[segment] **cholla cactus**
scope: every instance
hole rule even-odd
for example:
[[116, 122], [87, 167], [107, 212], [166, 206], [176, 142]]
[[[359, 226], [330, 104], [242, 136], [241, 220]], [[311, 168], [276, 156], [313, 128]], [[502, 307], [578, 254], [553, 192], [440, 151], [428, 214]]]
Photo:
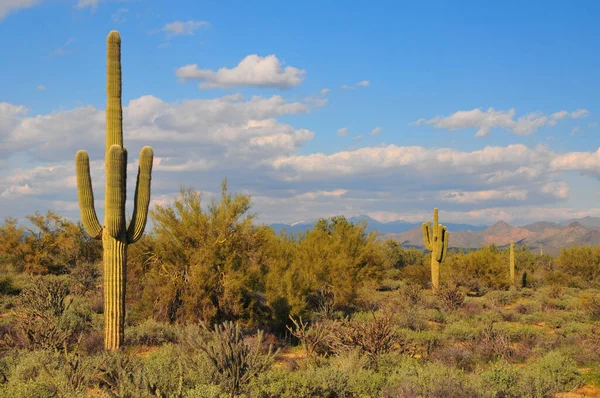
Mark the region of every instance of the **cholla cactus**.
[[511, 241], [510, 246], [510, 256], [509, 273], [510, 282], [514, 287], [515, 281], [515, 261], [514, 246], [514, 242]]
[[434, 207], [434, 219], [433, 226], [431, 226], [429, 221], [422, 223], [424, 247], [431, 252], [431, 258], [432, 288], [435, 292], [439, 287], [440, 267], [440, 263], [444, 261], [446, 257], [448, 247], [449, 233], [446, 227], [438, 223], [438, 209]]
[[127, 152], [123, 145], [121, 93], [121, 40], [118, 31], [111, 31], [107, 39], [107, 97], [106, 120], [106, 158], [105, 162], [106, 180], [104, 226], [99, 223], [94, 206], [94, 200], [87, 152], [82, 150], [76, 153], [76, 165], [78, 197], [82, 222], [87, 234], [103, 241], [104, 285], [105, 349], [112, 350], [118, 349], [122, 345], [124, 333], [126, 276], [127, 247], [142, 237], [146, 223], [150, 198], [151, 171], [153, 160], [153, 149], [145, 146], [140, 153], [138, 174], [134, 200], [134, 208], [131, 222], [127, 228], [125, 215]]

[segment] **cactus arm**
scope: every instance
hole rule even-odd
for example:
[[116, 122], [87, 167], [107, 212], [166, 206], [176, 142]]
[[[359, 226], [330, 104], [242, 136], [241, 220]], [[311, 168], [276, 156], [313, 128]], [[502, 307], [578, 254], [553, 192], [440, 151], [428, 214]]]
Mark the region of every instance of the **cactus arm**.
[[[433, 224], [435, 229], [438, 225], [438, 208], [434, 208], [434, 219]], [[434, 228], [434, 233], [436, 231]]]
[[442, 255], [443, 244], [442, 240], [443, 234], [443, 226], [439, 224], [434, 228], [434, 237], [432, 254], [435, 259], [439, 262]]
[[148, 211], [150, 200], [150, 195], [151, 175], [153, 160], [153, 149], [147, 146], [140, 151], [140, 156], [134, 201], [134, 207], [132, 219], [128, 228], [127, 234], [128, 242], [133, 243], [140, 239], [143, 234], [147, 219]]
[[126, 152], [123, 148], [117, 145], [112, 145], [107, 153], [106, 176], [105, 213], [105, 227], [109, 235], [116, 239], [123, 233], [124, 227], [125, 191], [125, 183], [126, 176], [125, 172]]
[[98, 220], [94, 205], [94, 199], [89, 164], [89, 157], [86, 151], [81, 150], [77, 152], [75, 161], [76, 165], [76, 170], [78, 194], [78, 198], [81, 217], [84, 228], [89, 235], [96, 239], [100, 239], [102, 234], [102, 227]]
[[433, 249], [431, 235], [430, 227], [430, 223], [429, 221], [422, 223], [423, 240], [425, 248], [429, 251], [432, 251]]
[[443, 227], [443, 232], [442, 237], [443, 243], [441, 257], [440, 255], [439, 261], [442, 262], [446, 259], [447, 253], [448, 252], [449, 234], [446, 227]]
[[118, 31], [111, 31], [107, 38], [107, 97], [106, 120], [106, 151], [107, 153], [112, 145], [123, 146], [122, 121], [122, 112], [121, 93], [122, 89], [121, 74], [121, 39]]

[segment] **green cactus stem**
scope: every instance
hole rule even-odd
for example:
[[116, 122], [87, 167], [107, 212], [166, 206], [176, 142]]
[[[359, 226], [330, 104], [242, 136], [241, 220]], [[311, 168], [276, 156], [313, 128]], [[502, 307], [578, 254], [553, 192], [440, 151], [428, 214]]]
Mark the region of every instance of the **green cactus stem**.
[[434, 207], [434, 217], [433, 226], [431, 226], [429, 221], [422, 224], [424, 247], [431, 252], [431, 260], [432, 288], [435, 292], [439, 288], [440, 270], [440, 263], [445, 260], [448, 248], [449, 234], [446, 227], [438, 223], [438, 209]]
[[121, 91], [121, 40], [118, 31], [110, 31], [107, 40], [107, 91], [105, 164], [106, 180], [104, 226], [99, 223], [95, 208], [89, 165], [89, 157], [86, 151], [78, 151], [75, 158], [76, 168], [79, 206], [83, 225], [87, 234], [103, 241], [104, 285], [105, 349], [110, 350], [118, 349], [122, 345], [124, 336], [127, 248], [141, 238], [146, 224], [150, 197], [151, 174], [153, 159], [153, 149], [145, 146], [141, 151], [135, 192], [133, 216], [127, 228], [126, 223], [125, 209], [126, 197], [127, 150], [123, 146]]
[[510, 255], [509, 272], [510, 284], [514, 286], [515, 284], [515, 261], [514, 246], [514, 242], [511, 241], [510, 246]]

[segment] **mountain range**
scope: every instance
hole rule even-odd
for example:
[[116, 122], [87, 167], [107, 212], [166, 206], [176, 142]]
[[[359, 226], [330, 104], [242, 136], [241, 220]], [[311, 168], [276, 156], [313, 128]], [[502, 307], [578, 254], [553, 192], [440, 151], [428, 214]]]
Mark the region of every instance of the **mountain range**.
[[[531, 249], [537, 251], [541, 248], [545, 253], [557, 255], [563, 247], [587, 245], [600, 245], [600, 217], [588, 217], [578, 219], [573, 219], [558, 223], [554, 222], [542, 221], [515, 227], [501, 221], [489, 226], [462, 224], [445, 224], [450, 232], [449, 246], [456, 248], [473, 249], [493, 243], [499, 246], [506, 246], [513, 240], [517, 246], [525, 244]], [[382, 239], [392, 239], [400, 241], [404, 247], [423, 248], [421, 223], [413, 223], [402, 221], [380, 222], [368, 216], [362, 215], [347, 219], [353, 223], [366, 222], [368, 231], [378, 231]], [[270, 224], [277, 233], [284, 230], [288, 233], [294, 233], [311, 229], [317, 220], [305, 221], [292, 224]]]

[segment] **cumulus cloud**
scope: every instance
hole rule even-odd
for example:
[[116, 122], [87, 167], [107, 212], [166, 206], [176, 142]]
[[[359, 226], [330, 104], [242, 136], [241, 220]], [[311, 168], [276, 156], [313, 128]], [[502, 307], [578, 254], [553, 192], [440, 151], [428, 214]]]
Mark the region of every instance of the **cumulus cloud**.
[[32, 7], [40, 3], [40, 0], [2, 0], [0, 3], [0, 22], [10, 13], [16, 12], [17, 10]]
[[479, 108], [466, 111], [458, 111], [448, 117], [437, 116], [431, 119], [421, 118], [410, 124], [418, 126], [423, 125], [432, 125], [437, 128], [453, 131], [468, 128], [473, 128], [477, 129], [476, 136], [479, 137], [487, 136], [492, 128], [502, 128], [519, 135], [528, 135], [534, 133], [540, 128], [546, 125], [555, 125], [557, 121], [565, 118], [568, 116], [575, 119], [587, 116], [589, 111], [582, 109], [574, 111], [570, 113], [564, 110], [552, 114], [548, 116], [538, 112], [533, 112], [515, 119], [516, 112], [514, 108], [507, 111], [498, 111], [493, 108], [483, 111]]
[[326, 96], [329, 92], [330, 90], [329, 88], [325, 88], [321, 90], [320, 89], [320, 93], [322, 96]]
[[283, 89], [298, 85], [303, 81], [306, 71], [290, 66], [283, 68], [279, 59], [274, 55], [270, 55], [263, 57], [256, 54], [246, 56], [235, 68], [228, 68], [224, 67], [216, 71], [205, 69], [200, 69], [197, 64], [188, 65], [181, 67], [176, 71], [176, 75], [183, 81], [192, 80], [201, 80], [200, 88], [204, 89], [221, 88], [227, 88], [238, 86], [269, 87]]
[[348, 132], [348, 128], [344, 127], [342, 128], [340, 128], [337, 130], [338, 136], [344, 137], [342, 136], [347, 136]]
[[42, 84], [41, 84], [37, 86], [36, 85], [36, 89], [40, 91], [43, 91], [47, 89], [47, 86], [46, 86]]
[[377, 127], [375, 128], [369, 132], [369, 135], [376, 135], [380, 133], [382, 129], [381, 127]]
[[355, 90], [357, 86], [358, 87], [366, 87], [370, 84], [368, 80], [358, 81], [354, 86], [352, 86], [344, 84], [340, 86], [340, 88], [348, 90]]
[[[129, 152], [128, 183], [129, 201], [134, 191], [137, 156], [142, 146], [151, 145], [155, 150], [153, 182], [153, 203], [168, 203], [182, 185], [191, 185], [202, 191], [217, 191], [222, 178], [228, 178], [232, 192], [246, 192], [252, 195], [253, 210], [258, 212], [260, 221], [271, 222], [280, 221], [289, 222], [331, 215], [384, 214], [430, 218], [431, 207], [439, 203], [459, 221], [483, 220], [490, 221], [518, 216], [528, 217], [539, 209], [556, 206], [569, 199], [569, 187], [563, 179], [563, 172], [580, 171], [600, 179], [600, 151], [588, 152], [556, 153], [543, 146], [529, 147], [524, 145], [490, 146], [477, 150], [464, 150], [415, 146], [383, 145], [329, 153], [301, 153], [302, 146], [314, 139], [314, 133], [306, 128], [283, 123], [279, 117], [309, 112], [313, 103], [289, 101], [280, 96], [246, 98], [238, 93], [211, 99], [168, 102], [151, 95], [135, 98], [124, 105], [124, 138]], [[73, 218], [78, 219], [73, 158], [78, 149], [89, 150], [95, 194], [100, 210], [104, 186], [104, 110], [89, 106], [37, 115], [22, 106], [0, 102], [0, 160], [4, 167], [0, 171], [0, 216], [30, 214], [36, 210], [60, 209]]]
[[167, 38], [171, 38], [175, 36], [187, 35], [188, 36], [194, 35], [197, 30], [201, 28], [206, 28], [210, 26], [209, 22], [201, 20], [190, 20], [186, 21], [176, 21], [166, 24], [160, 29], [149, 32], [151, 33], [166, 32]]

